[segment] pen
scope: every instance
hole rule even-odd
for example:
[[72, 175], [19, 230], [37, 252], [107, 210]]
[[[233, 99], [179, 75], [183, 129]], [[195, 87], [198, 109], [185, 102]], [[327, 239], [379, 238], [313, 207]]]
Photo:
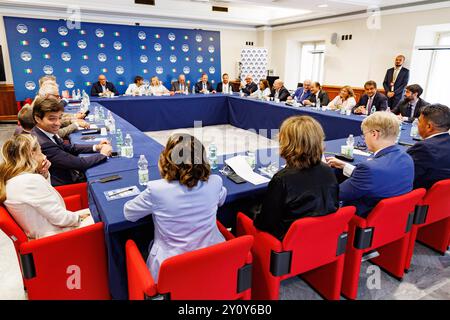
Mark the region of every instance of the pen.
[[119, 191], [121, 192], [117, 192], [111, 195], [108, 195], [111, 197], [121, 194], [128, 191], [131, 191], [135, 188], [133, 187], [131, 188], [129, 188], [125, 190]]

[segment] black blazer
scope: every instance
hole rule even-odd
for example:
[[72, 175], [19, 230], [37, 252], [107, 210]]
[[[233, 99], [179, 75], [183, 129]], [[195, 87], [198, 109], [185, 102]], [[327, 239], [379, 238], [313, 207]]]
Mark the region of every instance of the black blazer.
[[[223, 82], [219, 82], [217, 86], [216, 92], [217, 91], [219, 93], [223, 92]], [[233, 86], [229, 81], [229, 86], [231, 87], [231, 91], [234, 92], [236, 92], [233, 87]]]
[[[372, 104], [372, 106], [375, 106], [377, 111], [384, 111], [387, 109], [388, 105], [388, 100], [386, 96], [379, 92], [377, 92], [374, 97]], [[357, 108], [361, 106], [365, 106], [366, 107], [369, 101], [369, 96], [365, 93], [360, 99], [356, 105], [352, 110], [354, 112]]]
[[[322, 107], [323, 106], [325, 105], [326, 106], [329, 104], [330, 100], [328, 95], [326, 91], [321, 90], [319, 93], [319, 96]], [[311, 94], [309, 98], [306, 100], [308, 100], [315, 105], [316, 101], [316, 96], [315, 94]]]
[[52, 164], [49, 170], [51, 177], [51, 182], [53, 186], [55, 186], [76, 183], [80, 182], [80, 175], [77, 171], [84, 173], [85, 170], [99, 163], [106, 161], [107, 157], [101, 153], [86, 157], [78, 157], [79, 154], [86, 153], [94, 153], [92, 145], [88, 145], [56, 144], [38, 128], [34, 127], [31, 132], [32, 134], [36, 136], [43, 153]]
[[414, 188], [424, 188], [428, 189], [432, 187], [433, 184], [441, 180], [450, 179], [450, 136], [447, 132], [443, 134], [418, 142], [406, 152], [413, 158], [415, 170]]
[[258, 87], [256, 83], [252, 82], [250, 84], [246, 84], [244, 88], [242, 90], [243, 93], [247, 95], [250, 95], [258, 90]]
[[333, 170], [325, 164], [321, 163], [311, 168], [302, 170], [291, 168], [286, 168], [277, 173], [269, 183], [268, 190], [264, 199], [261, 211], [256, 217], [254, 224], [258, 229], [268, 232], [279, 239], [283, 238], [292, 223], [298, 219], [306, 217], [324, 216], [335, 212], [339, 206], [339, 186]]
[[[290, 95], [289, 91], [284, 87], [281, 87], [279, 93], [279, 97], [280, 101], [287, 101], [287, 99]], [[270, 97], [275, 97], [276, 91], [272, 89]]]
[[[200, 93], [203, 89], [203, 85], [201, 81], [197, 83], [196, 83], [195, 87], [195, 91], [196, 93]], [[214, 90], [210, 82], [208, 80], [207, 85], [207, 89], [210, 93], [211, 92]]]
[[[402, 67], [394, 85], [394, 90], [395, 96], [389, 99], [389, 105], [391, 108], [395, 107], [402, 98], [404, 94], [406, 86], [408, 85], [410, 74], [409, 70], [403, 67]], [[387, 70], [383, 84], [386, 94], [391, 91], [390, 83], [393, 81], [394, 67]]]
[[[102, 87], [100, 83], [99, 82], [95, 82], [97, 83], [94, 83], [91, 89], [91, 96], [99, 96], [99, 93], [102, 93]], [[115, 95], [119, 95], [119, 94], [113, 83], [107, 81], [105, 86], [109, 91], [114, 92]]]
[[419, 99], [415, 108], [413, 117], [411, 115], [411, 111], [413, 110], [409, 110], [409, 102], [404, 99], [398, 103], [396, 107], [392, 109], [392, 112], [397, 115], [401, 114], [403, 117], [414, 118], [418, 118], [420, 116], [421, 110], [426, 106], [430, 104], [424, 100], [420, 98]]

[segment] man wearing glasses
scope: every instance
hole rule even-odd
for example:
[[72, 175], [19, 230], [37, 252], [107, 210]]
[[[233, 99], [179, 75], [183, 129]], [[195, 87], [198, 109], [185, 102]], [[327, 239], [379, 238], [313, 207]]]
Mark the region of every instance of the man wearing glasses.
[[349, 178], [340, 184], [340, 201], [344, 201], [344, 205], [355, 206], [359, 216], [366, 218], [373, 208], [383, 199], [402, 195], [408, 193], [413, 189], [414, 174], [414, 164], [412, 159], [407, 153], [403, 151], [396, 145], [396, 141], [399, 131], [398, 119], [394, 114], [385, 112], [376, 112], [364, 120], [362, 124], [362, 131], [369, 151], [375, 153], [369, 159], [355, 166], [335, 158], [327, 158], [327, 162], [331, 167], [343, 170], [344, 175]]

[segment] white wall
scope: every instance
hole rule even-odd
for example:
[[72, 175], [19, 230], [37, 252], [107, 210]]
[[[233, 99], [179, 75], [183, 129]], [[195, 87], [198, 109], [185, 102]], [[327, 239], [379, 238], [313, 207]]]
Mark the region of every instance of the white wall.
[[[217, 29], [206, 26], [202, 26], [203, 29], [221, 32], [221, 59], [222, 73], [226, 72], [229, 73], [231, 79], [232, 79], [238, 76], [236, 68], [236, 65], [240, 58], [241, 49], [244, 48], [247, 41], [251, 41], [257, 44], [257, 34], [256, 29], [250, 28], [225, 28]], [[7, 45], [6, 34], [3, 20], [3, 16], [0, 15], [0, 43], [2, 46], [5, 65], [6, 79], [6, 83], [12, 84], [13, 80], [10, 62]], [[96, 19], [85, 15], [83, 21], [102, 23], [106, 21]], [[177, 23], [172, 26], [180, 29], [184, 27], [190, 29], [200, 27], [195, 25], [181, 25]], [[114, 23], [123, 24], [123, 21], [108, 19], [107, 23]], [[172, 27], [168, 24], [155, 23], [154, 26]], [[37, 18], [42, 18], [55, 19], [55, 17], [48, 17], [41, 15]], [[37, 16], [29, 16], [21, 14], [16, 16], [29, 17], [33, 18]], [[153, 23], [145, 23], [145, 26], [153, 26]]]
[[[367, 19], [363, 18], [356, 20], [287, 29], [273, 31], [271, 68], [275, 68], [275, 73], [284, 79], [288, 88], [294, 88], [296, 83], [304, 79], [298, 79], [298, 63], [300, 51], [299, 42], [322, 40], [326, 41], [324, 85], [347, 85], [362, 87], [366, 80], [371, 79], [377, 81], [381, 87], [386, 70], [393, 66], [393, 59], [397, 54], [402, 53], [407, 57], [406, 65], [410, 66], [415, 40], [416, 31], [419, 26], [450, 23], [450, 8], [444, 9], [423, 11], [419, 12], [385, 15], [381, 16], [381, 28], [377, 30], [369, 30], [367, 26]], [[331, 35], [336, 32], [339, 36], [339, 40], [336, 47], [330, 43]], [[353, 41], [339, 41], [340, 35], [353, 34]]]

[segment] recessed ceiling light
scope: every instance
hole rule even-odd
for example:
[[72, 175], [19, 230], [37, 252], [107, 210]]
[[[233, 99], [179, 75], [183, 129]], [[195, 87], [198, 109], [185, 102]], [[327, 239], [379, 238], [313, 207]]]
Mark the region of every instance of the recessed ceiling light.
[[320, 8], [327, 8], [328, 6], [328, 4], [322, 4], [317, 6]]

